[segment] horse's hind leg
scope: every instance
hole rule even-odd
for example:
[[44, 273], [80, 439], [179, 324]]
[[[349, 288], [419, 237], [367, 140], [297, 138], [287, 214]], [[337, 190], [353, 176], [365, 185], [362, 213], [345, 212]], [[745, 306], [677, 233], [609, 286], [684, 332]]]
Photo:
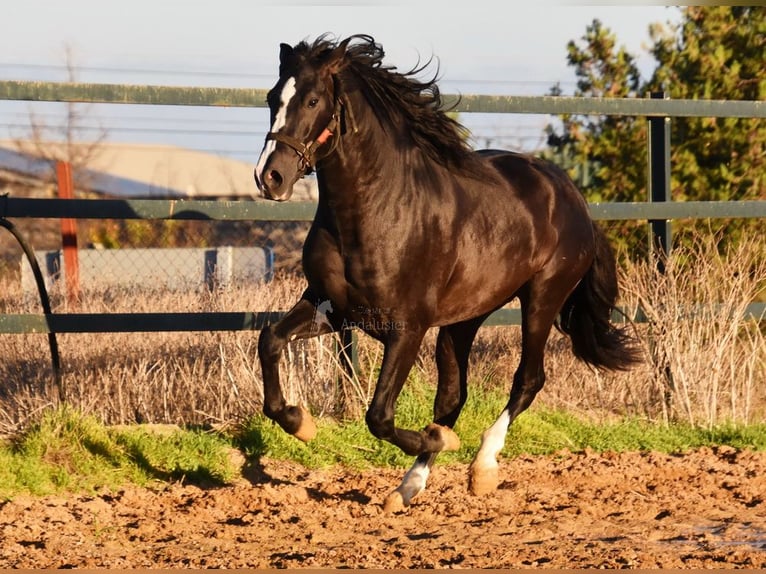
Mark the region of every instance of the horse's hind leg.
[[[436, 361], [438, 372], [438, 384], [434, 407], [434, 422], [439, 425], [453, 427], [467, 398], [467, 372], [470, 349], [478, 328], [487, 316], [482, 316], [468, 322], [442, 327], [439, 331], [436, 344]], [[384, 506], [385, 512], [394, 512], [410, 504], [411, 499], [424, 489], [429, 475], [438, 453], [423, 453], [418, 456], [414, 464], [405, 475], [399, 487], [387, 496]]]
[[522, 309], [522, 350], [520, 363], [514, 375], [509, 401], [501, 414], [493, 425], [483, 433], [480, 447], [470, 467], [469, 488], [473, 494], [483, 494], [495, 490], [498, 483], [498, 466], [497, 457], [503, 447], [508, 428], [518, 415], [527, 409], [545, 383], [544, 360], [545, 346], [553, 323], [567, 297], [580, 278], [571, 272], [564, 275], [559, 274], [552, 277], [541, 275], [534, 277], [519, 293]]
[[435, 424], [430, 425], [423, 431], [409, 430], [395, 426], [395, 406], [398, 397], [416, 358], [425, 330], [421, 328], [409, 330], [391, 330], [384, 343], [384, 356], [374, 395], [366, 414], [366, 421], [369, 429], [375, 437], [394, 444], [407, 454], [416, 455], [457, 448], [459, 441], [451, 430]]
[[276, 422], [288, 433], [303, 441], [311, 440], [316, 435], [316, 427], [309, 413], [303, 407], [287, 405], [281, 389], [279, 377], [279, 364], [282, 353], [288, 342], [296, 339], [307, 338], [332, 332], [332, 327], [327, 320], [325, 316], [318, 317], [316, 305], [307, 291], [301, 299], [280, 321], [263, 329], [259, 337], [258, 348], [263, 377], [264, 391], [264, 414]]

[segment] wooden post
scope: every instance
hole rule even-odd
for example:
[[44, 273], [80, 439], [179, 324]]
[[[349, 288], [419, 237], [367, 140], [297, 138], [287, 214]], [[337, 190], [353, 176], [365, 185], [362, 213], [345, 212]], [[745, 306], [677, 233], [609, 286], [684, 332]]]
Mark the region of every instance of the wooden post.
[[[66, 284], [67, 303], [71, 306], [77, 306], [80, 299], [79, 268], [77, 245], [77, 229], [76, 220], [71, 218], [61, 218], [62, 246]], [[58, 161], [56, 167], [58, 190], [58, 197], [64, 199], [73, 199], [74, 197], [71, 167], [70, 162]]]

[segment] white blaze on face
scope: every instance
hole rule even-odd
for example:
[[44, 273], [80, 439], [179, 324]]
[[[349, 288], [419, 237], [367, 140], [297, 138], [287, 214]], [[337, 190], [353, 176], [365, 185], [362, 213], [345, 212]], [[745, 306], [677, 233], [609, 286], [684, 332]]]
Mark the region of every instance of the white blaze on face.
[[[284, 84], [280, 97], [280, 106], [278, 110], [273, 124], [270, 131], [275, 133], [281, 130], [284, 126], [286, 122], [287, 108], [290, 101], [296, 92], [295, 85], [295, 78], [291, 77]], [[265, 144], [256, 167], [256, 172], [260, 181], [263, 181], [263, 171], [270, 155], [273, 153], [277, 142], [274, 140], [268, 140]]]

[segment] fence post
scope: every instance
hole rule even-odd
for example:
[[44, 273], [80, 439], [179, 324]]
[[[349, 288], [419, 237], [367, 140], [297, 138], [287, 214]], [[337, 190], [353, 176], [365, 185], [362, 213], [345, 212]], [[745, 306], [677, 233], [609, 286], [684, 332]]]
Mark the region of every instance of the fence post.
[[359, 371], [358, 338], [355, 329], [344, 329], [341, 331], [342, 349], [342, 363], [345, 369], [350, 376], [358, 376]]
[[[62, 245], [66, 283], [67, 302], [71, 306], [76, 306], [80, 298], [79, 265], [77, 247], [77, 226], [74, 218], [61, 218]], [[58, 190], [58, 197], [65, 199], [74, 199], [71, 166], [69, 162], [57, 161], [56, 167]]]
[[[649, 170], [648, 184], [649, 190], [650, 202], [671, 202], [670, 185], [670, 118], [666, 116], [654, 116], [648, 118], [649, 126], [648, 142]], [[664, 273], [664, 261], [670, 251], [672, 239], [672, 232], [670, 220], [650, 220], [650, 250], [658, 255], [657, 260], [658, 270]], [[666, 99], [666, 93], [662, 92], [652, 92], [649, 96], [653, 99]]]
[[[666, 116], [651, 116], [647, 119], [649, 123], [648, 144], [649, 175], [648, 180], [650, 202], [668, 202], [672, 200], [670, 191], [670, 118]], [[657, 271], [661, 274], [666, 272], [665, 263], [670, 252], [672, 240], [671, 220], [649, 220], [649, 244], [650, 253], [656, 256]], [[665, 326], [652, 324], [649, 336], [649, 343], [652, 360], [659, 370], [664, 381], [664, 389], [663, 398], [665, 410], [666, 422], [672, 409], [672, 400], [675, 393], [675, 387], [672, 369], [667, 359], [658, 348], [656, 336], [652, 331], [656, 328], [663, 334]], [[651, 99], [667, 99], [664, 91], [650, 93]]]
[[350, 399], [346, 391], [349, 387], [343, 379], [347, 377], [353, 380], [354, 378], [359, 376], [358, 338], [356, 331], [352, 328], [345, 328], [340, 330], [338, 336], [335, 340], [335, 348], [343, 373], [339, 373], [337, 380], [338, 388], [340, 392], [339, 410], [345, 413], [350, 405]]

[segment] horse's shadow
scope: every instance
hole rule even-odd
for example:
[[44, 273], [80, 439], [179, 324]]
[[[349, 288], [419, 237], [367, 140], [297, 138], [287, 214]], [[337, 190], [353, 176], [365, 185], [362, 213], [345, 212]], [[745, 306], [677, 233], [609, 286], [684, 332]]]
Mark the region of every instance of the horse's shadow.
[[330, 494], [317, 488], [307, 488], [308, 495], [313, 499], [319, 501], [323, 501], [337, 499], [362, 505], [367, 505], [372, 501], [371, 497], [356, 488], [352, 488], [342, 492]]
[[[301, 485], [300, 479], [288, 479], [277, 476], [268, 470], [265, 461], [269, 448], [268, 440], [258, 427], [248, 429], [238, 437], [238, 442], [235, 446], [244, 456], [244, 461], [240, 470], [240, 475], [246, 482], [255, 487], [267, 485]], [[309, 497], [318, 501], [338, 499], [359, 504], [368, 504], [372, 499], [357, 488], [353, 488], [340, 492], [325, 490], [320, 485], [304, 486]]]
[[262, 455], [252, 455], [247, 458], [245, 463], [242, 467], [240, 473], [243, 479], [244, 479], [253, 486], [259, 486], [267, 484], [271, 484], [276, 485], [281, 484], [285, 485], [294, 484], [294, 482], [276, 477], [268, 473], [262, 461]]
[[[261, 454], [248, 457], [240, 472], [243, 479], [251, 485], [255, 487], [266, 485], [298, 485], [300, 482], [277, 477], [269, 473], [263, 463]], [[372, 498], [356, 488], [351, 488], [345, 491], [332, 493], [315, 486], [306, 486], [306, 492], [310, 498], [317, 501], [324, 501], [336, 499], [364, 505], [371, 502]]]

